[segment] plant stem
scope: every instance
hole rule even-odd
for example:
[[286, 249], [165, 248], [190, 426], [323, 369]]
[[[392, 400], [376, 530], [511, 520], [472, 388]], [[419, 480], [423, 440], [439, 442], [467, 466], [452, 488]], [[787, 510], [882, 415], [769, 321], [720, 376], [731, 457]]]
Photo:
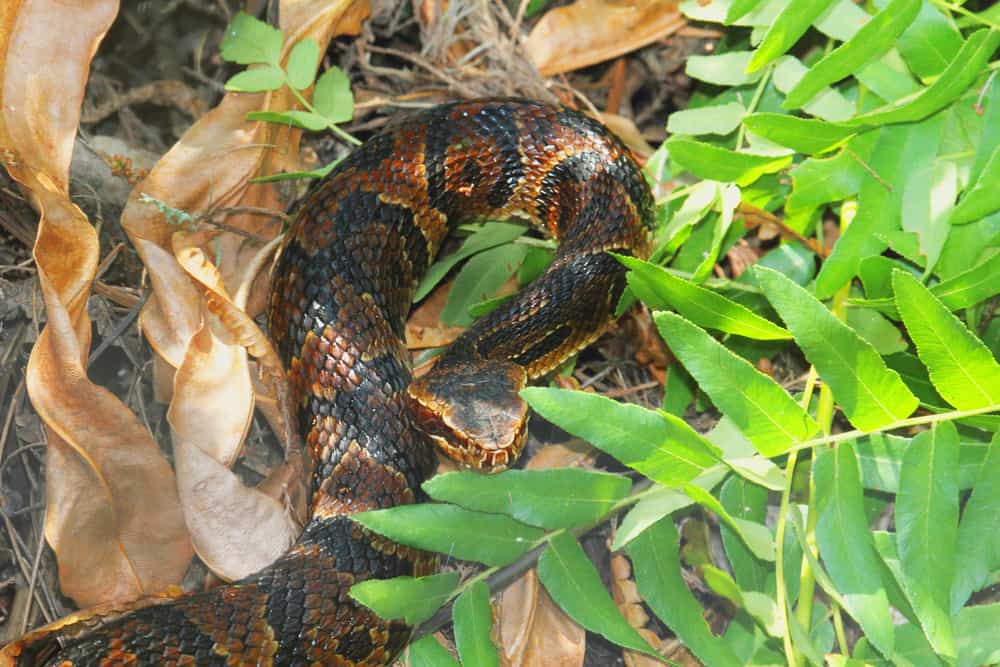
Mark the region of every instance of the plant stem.
[[[360, 146], [363, 142], [343, 130], [338, 126], [324, 117], [326, 121], [328, 129], [336, 136], [346, 142], [356, 146]], [[282, 72], [285, 78], [285, 84], [299, 103], [307, 110], [322, 117], [315, 109], [310, 102], [305, 99], [301, 92], [292, 86], [288, 79], [287, 72], [286, 74], [282, 68]]]
[[[759, 103], [768, 82], [774, 69], [774, 65], [772, 64], [767, 67], [756, 88], [753, 96], [746, 110], [747, 114], [753, 113]], [[739, 127], [735, 146], [735, 150], [739, 151], [742, 148], [745, 136], [745, 127], [742, 122]]]
[[[795, 652], [789, 628], [789, 613], [792, 601], [788, 599], [784, 566], [784, 541], [787, 525], [788, 513], [790, 509], [790, 498], [798, 452], [792, 451], [789, 455], [786, 466], [785, 482], [781, 497], [776, 528], [776, 553], [775, 557], [776, 577], [776, 601], [778, 612], [781, 617], [782, 624], [786, 629], [782, 637], [787, 663], [791, 667], [798, 667], [798, 657]], [[803, 393], [802, 402], [803, 406], [807, 408], [813, 393], [817, 377], [815, 367], [810, 367]]]
[[931, 4], [935, 5], [942, 9], [959, 14], [967, 17], [973, 21], [989, 27], [993, 29], [1000, 29], [1000, 24], [982, 17], [975, 13], [965, 8], [960, 5], [942, 0], [931, 0]]

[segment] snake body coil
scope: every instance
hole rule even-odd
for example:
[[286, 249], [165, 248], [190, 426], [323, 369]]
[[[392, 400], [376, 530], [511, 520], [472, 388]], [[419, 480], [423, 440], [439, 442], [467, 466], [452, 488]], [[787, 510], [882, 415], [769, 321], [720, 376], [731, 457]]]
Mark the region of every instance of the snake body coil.
[[[626, 148], [600, 124], [574, 111], [526, 101], [490, 100], [438, 106], [395, 122], [348, 157], [309, 195], [289, 233], [274, 275], [268, 327], [287, 368], [313, 466], [312, 517], [296, 545], [270, 567], [239, 582], [102, 618], [96, 626], [79, 621], [44, 627], [4, 648], [9, 664], [75, 666], [162, 665], [386, 665], [409, 640], [410, 628], [401, 622], [385, 622], [348, 597], [349, 586], [364, 579], [429, 574], [436, 566], [432, 557], [369, 533], [350, 520], [350, 513], [414, 502], [435, 461], [428, 439], [465, 464], [496, 470], [513, 461], [523, 443], [526, 409], [516, 393], [530, 379], [545, 373], [597, 337], [610, 321], [623, 287], [623, 269], [606, 251], [645, 256], [652, 213], [651, 192]], [[512, 217], [525, 218], [560, 241], [552, 266], [525, 290], [477, 322], [444, 353], [430, 374], [412, 384], [409, 357], [403, 341], [404, 323], [415, 287], [451, 227], [461, 222]]]

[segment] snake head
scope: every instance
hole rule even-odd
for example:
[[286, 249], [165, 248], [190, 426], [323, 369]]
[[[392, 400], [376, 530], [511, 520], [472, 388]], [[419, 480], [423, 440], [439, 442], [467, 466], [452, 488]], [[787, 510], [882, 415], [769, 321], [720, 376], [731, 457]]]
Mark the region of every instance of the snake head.
[[456, 461], [487, 472], [498, 472], [517, 460], [526, 440], [528, 407], [518, 394], [527, 384], [527, 374], [524, 368], [512, 362], [484, 360], [439, 363], [426, 375], [414, 381], [409, 387], [408, 392], [415, 424], [445, 455]]

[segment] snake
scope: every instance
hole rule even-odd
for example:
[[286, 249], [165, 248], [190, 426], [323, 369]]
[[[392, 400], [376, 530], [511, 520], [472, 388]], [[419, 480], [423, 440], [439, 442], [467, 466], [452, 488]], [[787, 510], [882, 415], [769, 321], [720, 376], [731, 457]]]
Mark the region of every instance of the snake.
[[[568, 108], [520, 99], [487, 99], [438, 105], [394, 118], [309, 191], [290, 226], [272, 274], [268, 330], [285, 366], [301, 434], [312, 463], [311, 516], [297, 542], [273, 564], [242, 580], [197, 593], [178, 594], [74, 615], [16, 639], [0, 652], [0, 664], [99, 667], [126, 665], [297, 665], [373, 667], [392, 663], [409, 641], [413, 630], [401, 620], [384, 620], [349, 596], [351, 586], [366, 579], [429, 575], [437, 570], [437, 557], [370, 532], [350, 519], [357, 512], [426, 501], [420, 487], [436, 466], [435, 448], [465, 466], [493, 472], [514, 464], [525, 442], [528, 407], [518, 394], [530, 381], [546, 375], [607, 330], [625, 288], [625, 269], [610, 253], [648, 257], [653, 221], [653, 196], [637, 162], [622, 142], [597, 120]], [[404, 325], [418, 283], [455, 225], [512, 218], [523, 219], [558, 242], [550, 265], [538, 278], [469, 327], [440, 355], [430, 372], [414, 381]]]

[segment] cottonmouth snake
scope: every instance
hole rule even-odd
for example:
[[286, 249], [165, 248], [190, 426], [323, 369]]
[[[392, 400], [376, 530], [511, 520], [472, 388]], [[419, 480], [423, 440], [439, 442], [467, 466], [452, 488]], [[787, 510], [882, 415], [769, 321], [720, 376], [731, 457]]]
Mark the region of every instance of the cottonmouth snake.
[[[286, 365], [313, 467], [312, 517], [294, 548], [272, 565], [242, 581], [115, 614], [47, 626], [8, 645], [0, 655], [14, 665], [382, 665], [390, 663], [407, 642], [411, 631], [403, 622], [382, 620], [347, 596], [351, 584], [364, 579], [429, 574], [436, 566], [432, 557], [368, 533], [348, 518], [352, 512], [415, 502], [434, 463], [430, 440], [462, 463], [497, 470], [514, 461], [523, 443], [526, 407], [516, 394], [526, 382], [547, 372], [594, 339], [609, 324], [624, 284], [622, 267], [604, 251], [646, 255], [653, 197], [637, 166], [623, 145], [596, 121], [574, 111], [522, 100], [486, 100], [437, 106], [399, 119], [346, 158], [307, 198], [289, 232], [274, 274], [268, 328]], [[475, 323], [439, 359], [431, 373], [411, 384], [410, 360], [403, 341], [405, 320], [416, 285], [452, 226], [463, 221], [523, 217], [560, 241], [550, 268], [522, 292]]]

